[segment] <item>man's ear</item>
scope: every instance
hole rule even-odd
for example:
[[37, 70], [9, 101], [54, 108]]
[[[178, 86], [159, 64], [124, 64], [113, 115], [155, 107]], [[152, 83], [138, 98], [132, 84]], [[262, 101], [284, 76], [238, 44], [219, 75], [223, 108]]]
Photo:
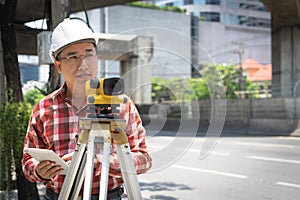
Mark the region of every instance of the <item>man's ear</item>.
[[54, 64], [59, 74], [60, 72], [61, 74], [61, 62], [57, 60], [56, 61], [55, 59]]

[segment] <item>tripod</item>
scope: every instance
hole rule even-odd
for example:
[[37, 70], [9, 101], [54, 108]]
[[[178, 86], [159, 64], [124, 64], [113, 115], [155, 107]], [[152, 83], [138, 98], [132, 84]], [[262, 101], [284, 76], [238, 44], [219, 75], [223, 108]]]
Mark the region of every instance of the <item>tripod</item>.
[[67, 173], [58, 200], [65, 200], [67, 199], [72, 200], [78, 197], [84, 178], [85, 178], [83, 194], [83, 200], [88, 200], [91, 198], [92, 182], [95, 155], [94, 146], [95, 142], [99, 143], [103, 149], [103, 155], [100, 187], [99, 200], [107, 200], [109, 165], [109, 161], [110, 149], [112, 142], [116, 145], [117, 154], [120, 164], [123, 179], [126, 191], [127, 191], [128, 199], [140, 200], [142, 198], [133, 161], [127, 136], [125, 130], [126, 125], [125, 120], [115, 118], [107, 117], [96, 118], [92, 116], [93, 117], [81, 118], [79, 121], [79, 126], [81, 129], [78, 139], [77, 145]]

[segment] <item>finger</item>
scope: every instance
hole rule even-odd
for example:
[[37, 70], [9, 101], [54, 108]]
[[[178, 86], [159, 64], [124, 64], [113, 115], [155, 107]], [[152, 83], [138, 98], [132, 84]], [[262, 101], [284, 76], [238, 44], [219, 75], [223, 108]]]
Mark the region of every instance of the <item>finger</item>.
[[51, 178], [52, 178], [61, 173], [64, 169], [59, 166], [57, 166], [52, 168], [47, 172], [47, 176]]
[[67, 154], [63, 156], [62, 157], [63, 160], [66, 161], [71, 160], [74, 153], [74, 152]]
[[47, 166], [51, 165], [51, 162], [49, 161], [43, 161], [39, 163], [38, 163], [35, 168], [35, 170], [40, 176], [44, 177], [44, 173], [46, 172], [48, 168]]
[[94, 168], [96, 168], [100, 167], [100, 163], [101, 164], [99, 160], [96, 158], [94, 160]]
[[50, 179], [54, 177], [63, 171], [63, 167], [62, 169], [61, 166], [57, 165], [55, 165], [51, 166], [48, 170], [44, 171], [43, 172], [43, 177], [47, 179]]
[[52, 161], [45, 161], [47, 162], [42, 162], [38, 164], [36, 170], [43, 171], [47, 171], [54, 165], [56, 165], [56, 163]]
[[40, 168], [45, 168], [43, 167], [47, 166], [51, 164], [51, 161], [49, 160], [43, 160], [45, 161], [41, 161], [38, 165], [37, 167]]
[[38, 174], [44, 177], [47, 172], [52, 168], [56, 166], [57, 166], [61, 167], [54, 162], [52, 162], [46, 161], [48, 162], [43, 162], [37, 165], [37, 166], [35, 170], [39, 173]]

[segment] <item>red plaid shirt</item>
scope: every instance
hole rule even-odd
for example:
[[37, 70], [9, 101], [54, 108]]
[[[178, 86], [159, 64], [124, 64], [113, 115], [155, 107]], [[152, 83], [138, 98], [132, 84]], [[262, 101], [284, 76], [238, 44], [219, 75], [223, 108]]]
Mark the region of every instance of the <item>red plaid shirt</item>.
[[[69, 153], [74, 152], [77, 140], [76, 137], [79, 132], [78, 121], [79, 116], [78, 111], [66, 97], [66, 84], [63, 87], [42, 99], [33, 109], [26, 136], [25, 138], [24, 147], [46, 149], [50, 149], [57, 153], [60, 157]], [[150, 156], [148, 154], [148, 150], [145, 139], [146, 133], [136, 108], [131, 100], [126, 103], [121, 105], [120, 114], [120, 118], [125, 119], [126, 121], [126, 129], [131, 149], [134, 159], [134, 163], [138, 174], [145, 173], [150, 169], [152, 164]], [[53, 190], [54, 192], [59, 193], [62, 187], [65, 176], [63, 175], [58, 175], [49, 181], [42, 180], [36, 174], [34, 169], [38, 162], [27, 153], [23, 152], [22, 167], [23, 165], [23, 173], [28, 180], [33, 182], [37, 181], [42, 182], [49, 188]], [[112, 145], [111, 151], [108, 189], [110, 190], [117, 187], [123, 183], [114, 145]], [[92, 194], [99, 194], [101, 164], [99, 167], [94, 169], [94, 172], [92, 188]], [[99, 159], [101, 157], [100, 150], [97, 151], [97, 144], [96, 147], [96, 154]]]

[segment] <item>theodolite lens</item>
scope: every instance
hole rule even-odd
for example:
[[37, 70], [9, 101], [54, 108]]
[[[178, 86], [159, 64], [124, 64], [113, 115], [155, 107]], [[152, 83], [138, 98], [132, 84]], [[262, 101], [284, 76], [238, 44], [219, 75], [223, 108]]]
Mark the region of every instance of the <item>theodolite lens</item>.
[[106, 78], [108, 79], [104, 79], [103, 87], [105, 95], [114, 96], [122, 95], [124, 92], [124, 83], [123, 79], [117, 78]]

